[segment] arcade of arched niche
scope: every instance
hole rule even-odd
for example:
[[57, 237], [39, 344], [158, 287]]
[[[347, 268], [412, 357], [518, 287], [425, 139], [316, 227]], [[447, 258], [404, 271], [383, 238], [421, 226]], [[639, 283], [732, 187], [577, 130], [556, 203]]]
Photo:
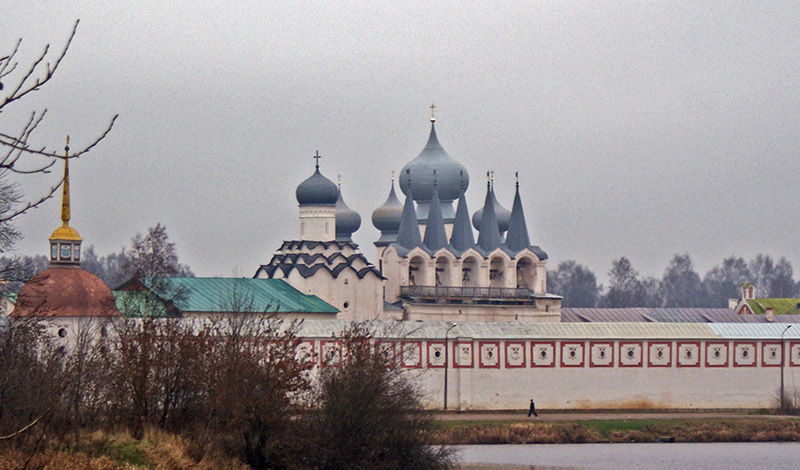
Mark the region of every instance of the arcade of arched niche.
[[[472, 254], [457, 258], [449, 252], [444, 251], [431, 258], [418, 254], [409, 258], [407, 278], [409, 286], [481, 287], [527, 289], [537, 293], [544, 293], [545, 280], [537, 271], [544, 273], [544, 263], [531, 254], [512, 259], [504, 253], [495, 254], [488, 259]], [[537, 270], [537, 265], [542, 267]]]

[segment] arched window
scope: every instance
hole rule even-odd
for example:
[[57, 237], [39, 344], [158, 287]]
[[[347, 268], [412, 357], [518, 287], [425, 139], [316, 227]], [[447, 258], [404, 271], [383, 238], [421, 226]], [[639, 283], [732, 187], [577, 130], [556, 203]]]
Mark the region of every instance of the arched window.
[[479, 287], [479, 281], [478, 264], [476, 258], [471, 256], [463, 260], [462, 264], [461, 285], [465, 287]]
[[517, 261], [516, 268], [516, 288], [525, 288], [533, 290], [535, 285], [536, 275], [535, 265], [531, 259], [527, 257], [522, 257]]
[[441, 256], [436, 259], [435, 268], [435, 286], [453, 286], [454, 284], [451, 277], [451, 262], [449, 258], [445, 256]]
[[431, 285], [426, 276], [426, 264], [424, 259], [420, 256], [414, 256], [409, 263], [408, 284], [411, 286], [426, 286]]
[[505, 287], [505, 264], [502, 258], [499, 257], [491, 258], [490, 265], [489, 287]]

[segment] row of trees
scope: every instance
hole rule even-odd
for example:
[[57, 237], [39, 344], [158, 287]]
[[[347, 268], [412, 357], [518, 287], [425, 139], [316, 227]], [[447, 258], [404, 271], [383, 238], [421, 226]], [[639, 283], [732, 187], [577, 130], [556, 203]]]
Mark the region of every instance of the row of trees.
[[609, 276], [608, 289], [599, 284], [593, 272], [586, 267], [572, 260], [562, 262], [553, 270], [548, 272], [548, 291], [564, 297], [562, 305], [566, 307], [605, 307], [612, 308], [635, 307], [728, 307], [728, 299], [741, 297], [740, 286], [746, 282], [756, 284], [759, 297], [795, 297], [800, 295], [800, 282], [794, 282], [792, 264], [783, 256], [776, 262], [768, 255], [758, 254], [748, 262], [741, 257], [733, 256], [727, 258], [711, 269], [701, 278], [695, 269], [689, 254], [675, 254], [660, 279], [652, 276], [642, 276], [632, 265], [629, 259], [622, 257], [613, 261]]
[[[188, 265], [180, 263], [177, 253], [175, 243], [170, 241], [165, 226], [160, 223], [148, 229], [146, 234], [139, 233], [132, 238], [130, 247], [105, 256], [97, 256], [93, 246], [83, 249], [81, 267], [99, 277], [108, 285], [113, 288], [134, 277], [193, 277], [194, 275]], [[13, 277], [6, 278], [6, 282], [2, 287], [5, 292], [18, 292], [24, 283], [36, 274], [49, 267], [49, 259], [44, 254], [34, 256], [12, 257], [6, 256], [0, 257], [0, 272], [14, 273]]]
[[274, 318], [249, 317], [206, 322], [201, 325], [173, 319], [129, 319], [110, 324], [84, 322], [76, 331], [68, 350], [48, 336], [43, 323], [15, 320], [0, 329], [0, 446], [13, 446], [32, 455], [55, 444], [80, 449], [82, 435], [89, 432], [124, 428], [140, 439], [145, 429], [154, 428], [174, 433], [191, 442], [198, 459], [210, 455], [226, 455], [256, 469], [343, 469], [354, 468], [425, 469], [450, 468], [450, 452], [428, 442], [429, 417], [420, 411], [420, 392], [390, 356], [377, 352], [368, 326], [356, 326], [338, 336], [346, 353], [337, 367], [310, 368], [319, 358], [296, 358], [298, 323], [284, 323]]

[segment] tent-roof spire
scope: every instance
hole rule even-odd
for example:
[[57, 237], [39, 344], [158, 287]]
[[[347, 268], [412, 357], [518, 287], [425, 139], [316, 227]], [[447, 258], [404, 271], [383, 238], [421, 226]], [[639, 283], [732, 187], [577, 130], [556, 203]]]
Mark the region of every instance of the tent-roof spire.
[[519, 177], [517, 171], [516, 176], [516, 189], [507, 236], [506, 245], [509, 249], [516, 252], [529, 247], [530, 241], [519, 191]]

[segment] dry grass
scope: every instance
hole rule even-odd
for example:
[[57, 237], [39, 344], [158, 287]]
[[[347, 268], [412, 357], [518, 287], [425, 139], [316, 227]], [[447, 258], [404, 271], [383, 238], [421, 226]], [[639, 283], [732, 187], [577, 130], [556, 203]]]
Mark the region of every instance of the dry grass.
[[435, 431], [433, 438], [437, 444], [518, 444], [551, 443], [628, 442], [655, 442], [661, 438], [672, 438], [677, 442], [800, 442], [800, 420], [774, 420], [752, 419], [726, 420], [702, 419], [677, 419], [673, 420], [606, 420], [565, 423], [473, 423], [442, 426]]
[[127, 432], [96, 432], [82, 436], [80, 441], [62, 445], [57, 449], [51, 449], [31, 455], [19, 449], [0, 449], [0, 469], [9, 470], [19, 469], [42, 470], [51, 469], [70, 470], [214, 470], [222, 468], [234, 470], [250, 468], [227, 457], [220, 452], [208, 448], [204, 449], [205, 455], [193, 458], [196, 453], [192, 443], [177, 436], [153, 429], [146, 431], [142, 440], [136, 440]]

